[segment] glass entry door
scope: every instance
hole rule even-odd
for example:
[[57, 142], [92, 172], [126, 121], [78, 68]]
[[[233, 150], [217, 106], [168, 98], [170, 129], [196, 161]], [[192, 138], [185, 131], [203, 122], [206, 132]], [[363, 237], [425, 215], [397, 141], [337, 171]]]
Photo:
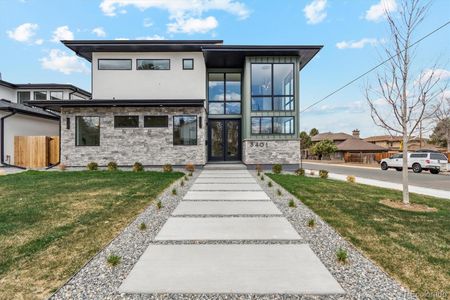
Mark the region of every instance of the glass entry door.
[[230, 119], [226, 120], [210, 119], [208, 123], [208, 136], [209, 134], [208, 150], [209, 160], [214, 161], [233, 161], [241, 159], [240, 152], [241, 154], [241, 137], [240, 120]]

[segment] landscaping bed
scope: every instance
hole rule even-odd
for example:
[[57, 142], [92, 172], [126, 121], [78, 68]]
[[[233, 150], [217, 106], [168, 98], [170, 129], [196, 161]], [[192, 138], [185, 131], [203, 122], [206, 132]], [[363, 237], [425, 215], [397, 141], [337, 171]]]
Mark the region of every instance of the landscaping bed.
[[[333, 180], [292, 175], [282, 175], [268, 174], [268, 176], [300, 200], [299, 206], [306, 205], [326, 222], [334, 228], [337, 232], [385, 270], [389, 274], [405, 285], [420, 298], [445, 298], [449, 296], [450, 286], [450, 204], [449, 200], [411, 194], [411, 202], [437, 209], [436, 211], [418, 212], [401, 210], [384, 205], [380, 203], [384, 198], [393, 201], [402, 201], [401, 192], [387, 189]], [[306, 224], [296, 224], [288, 217], [295, 226], [305, 229], [308, 219], [301, 219]], [[355, 264], [350, 253], [348, 268]], [[314, 218], [313, 214], [306, 218]]]
[[0, 287], [0, 299], [25, 298], [46, 298], [67, 280], [101, 249], [106, 245], [147, 207], [156, 205], [156, 199], [160, 193], [183, 175], [182, 173], [102, 171], [56, 172], [47, 172], [30, 171], [22, 173], [0, 177]]

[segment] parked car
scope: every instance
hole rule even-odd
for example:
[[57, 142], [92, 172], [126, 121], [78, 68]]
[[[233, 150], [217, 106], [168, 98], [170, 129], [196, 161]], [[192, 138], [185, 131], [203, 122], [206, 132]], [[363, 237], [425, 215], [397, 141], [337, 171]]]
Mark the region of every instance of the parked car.
[[[415, 152], [411, 153], [408, 153], [408, 169], [412, 169], [414, 173], [420, 173], [424, 170], [428, 170], [433, 174], [437, 174], [442, 171], [447, 171], [448, 167], [448, 158], [444, 154], [435, 152]], [[388, 158], [381, 160], [380, 165], [382, 170], [386, 170], [390, 168], [394, 168], [398, 171], [402, 171], [403, 154], [399, 153], [392, 156]]]

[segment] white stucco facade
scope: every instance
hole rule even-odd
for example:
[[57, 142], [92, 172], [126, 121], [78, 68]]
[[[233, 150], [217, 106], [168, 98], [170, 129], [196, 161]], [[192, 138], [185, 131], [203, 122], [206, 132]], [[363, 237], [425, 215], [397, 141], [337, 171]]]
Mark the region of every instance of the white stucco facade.
[[8, 87], [1, 85], [0, 86], [0, 99], [3, 99], [13, 101], [15, 102], [16, 96], [16, 90], [13, 88]]
[[[93, 53], [92, 64], [92, 99], [159, 99], [206, 99], [206, 68], [202, 52], [123, 52], [119, 53], [98, 52]], [[98, 59], [132, 59], [132, 66], [131, 70], [98, 70]], [[170, 70], [137, 70], [136, 65], [138, 59], [170, 59]], [[183, 70], [183, 59], [194, 59], [194, 70]]]

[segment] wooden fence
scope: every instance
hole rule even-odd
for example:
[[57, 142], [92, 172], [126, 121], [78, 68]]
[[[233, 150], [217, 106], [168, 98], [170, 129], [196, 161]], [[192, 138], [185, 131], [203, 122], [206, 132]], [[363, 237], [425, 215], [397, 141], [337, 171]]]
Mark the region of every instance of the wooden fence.
[[59, 161], [59, 136], [54, 136], [50, 137], [44, 136], [15, 136], [14, 141], [14, 165], [30, 168], [41, 168], [58, 163]]

